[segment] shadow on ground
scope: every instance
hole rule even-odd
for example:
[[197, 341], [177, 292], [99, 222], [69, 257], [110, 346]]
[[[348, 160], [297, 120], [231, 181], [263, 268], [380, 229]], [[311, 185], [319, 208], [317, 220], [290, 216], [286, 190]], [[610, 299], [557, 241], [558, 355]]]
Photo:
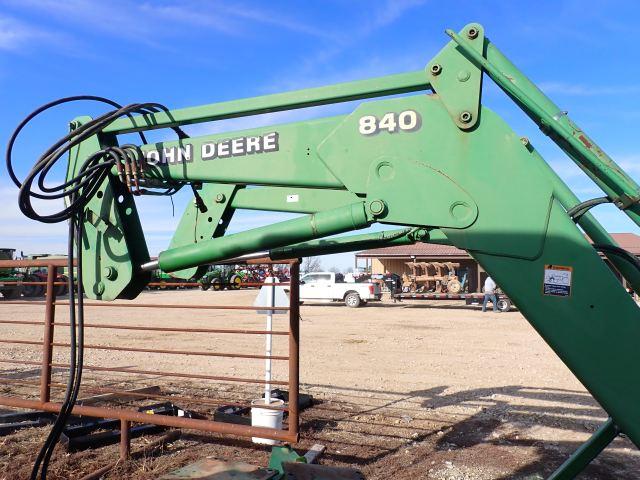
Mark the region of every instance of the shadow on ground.
[[[340, 389], [334, 399], [313, 409], [325, 410], [327, 418], [304, 416], [303, 434], [312, 438], [339, 440], [341, 447], [330, 450], [327, 455], [327, 464], [359, 465], [370, 478], [384, 478], [401, 468], [404, 478], [441, 478], [437, 476], [423, 476], [427, 471], [436, 475], [439, 468], [448, 472], [446, 479], [545, 479], [572, 453], [582, 444], [582, 438], [594, 432], [606, 418], [605, 413], [588, 393], [570, 390], [532, 388], [514, 385], [492, 389], [484, 388], [453, 392], [445, 386], [405, 393], [359, 389]], [[640, 457], [635, 453], [636, 447], [626, 438], [619, 438], [577, 478], [584, 480], [614, 480], [640, 478]], [[461, 407], [470, 414], [451, 413]], [[545, 430], [546, 440], [540, 438], [540, 430]], [[574, 441], [566, 437], [580, 437]]]

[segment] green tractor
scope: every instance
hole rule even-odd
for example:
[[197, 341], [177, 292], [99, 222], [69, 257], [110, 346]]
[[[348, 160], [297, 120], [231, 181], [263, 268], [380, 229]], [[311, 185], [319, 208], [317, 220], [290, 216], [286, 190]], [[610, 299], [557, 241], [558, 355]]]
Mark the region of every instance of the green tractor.
[[224, 265], [214, 267], [199, 279], [200, 287], [203, 290], [207, 290], [210, 288], [215, 291], [223, 290], [225, 288], [236, 290], [241, 288], [241, 285], [243, 281], [241, 274], [231, 267]]
[[[19, 282], [23, 280], [22, 274], [14, 267], [0, 267], [0, 292], [4, 298], [8, 300], [20, 298], [22, 292], [23, 286], [12, 283], [14, 282]], [[7, 248], [0, 248], [0, 259], [5, 260], [14, 260], [15, 249]], [[5, 282], [11, 282], [11, 283], [5, 284]]]
[[176, 289], [175, 283], [179, 282], [181, 280], [175, 278], [169, 274], [160, 270], [157, 270], [152, 273], [151, 281], [149, 287], [150, 289], [161, 290], [165, 290]]

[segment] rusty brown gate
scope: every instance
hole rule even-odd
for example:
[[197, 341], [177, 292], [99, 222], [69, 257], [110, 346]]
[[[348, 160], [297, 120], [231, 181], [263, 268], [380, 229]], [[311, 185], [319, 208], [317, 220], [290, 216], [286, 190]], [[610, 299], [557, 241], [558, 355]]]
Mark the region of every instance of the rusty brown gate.
[[[288, 355], [270, 355], [271, 361], [287, 361], [289, 377], [285, 380], [272, 380], [270, 384], [288, 387], [289, 401], [282, 407], [261, 405], [260, 408], [281, 409], [288, 413], [286, 428], [280, 429], [251, 426], [204, 419], [148, 414], [135, 409], [85, 405], [76, 405], [72, 413], [76, 415], [121, 420], [121, 456], [129, 454], [129, 429], [131, 422], [150, 424], [246, 437], [257, 437], [295, 443], [298, 439], [299, 414], [298, 409], [299, 383], [299, 261], [290, 261], [289, 307], [259, 307], [239, 305], [148, 304], [117, 302], [84, 301], [84, 307], [169, 309], [192, 309], [202, 312], [213, 310], [285, 310], [288, 315], [288, 328], [279, 330], [224, 328], [191, 328], [176, 326], [138, 325], [105, 323], [85, 320], [85, 329], [101, 329], [195, 334], [244, 335], [271, 335], [288, 337]], [[69, 322], [56, 322], [56, 308], [69, 305], [68, 301], [57, 300], [54, 291], [58, 269], [66, 266], [66, 259], [44, 259], [38, 260], [1, 260], [0, 267], [47, 267], [47, 282], [16, 282], [27, 284], [46, 283], [46, 295], [44, 301], [11, 300], [0, 301], [0, 305], [16, 305], [15, 318], [0, 320], [0, 324], [42, 328], [42, 341], [11, 337], [0, 339], [0, 345], [27, 345], [41, 348], [41, 361], [0, 356], [0, 364], [39, 367], [39, 380], [14, 379], [0, 370], [0, 385], [30, 387], [34, 392], [19, 395], [0, 393], [0, 405], [58, 413], [62, 404], [52, 400], [52, 390], [66, 388], [64, 383], [52, 382], [52, 369], [64, 369], [69, 365], [53, 362], [53, 350], [68, 348], [70, 344], [54, 341], [55, 328], [69, 325]], [[252, 384], [264, 384], [266, 380], [254, 378], [208, 375], [178, 371], [132, 368], [88, 364], [83, 366], [86, 371], [188, 379], [192, 380]], [[165, 395], [161, 393], [139, 392], [94, 386], [83, 388], [83, 392], [107, 396], [121, 394], [128, 398], [153, 399], [172, 402], [180, 401], [198, 405], [227, 405], [250, 407], [250, 403], [181, 395]], [[156, 349], [130, 345], [85, 344], [84, 349], [152, 353], [168, 355], [221, 357], [243, 359], [268, 359], [264, 354], [197, 351], [185, 349]], [[20, 318], [20, 305], [43, 305], [45, 319], [39, 320]], [[253, 263], [265, 263], [263, 258]], [[288, 285], [281, 283], [267, 285]]]

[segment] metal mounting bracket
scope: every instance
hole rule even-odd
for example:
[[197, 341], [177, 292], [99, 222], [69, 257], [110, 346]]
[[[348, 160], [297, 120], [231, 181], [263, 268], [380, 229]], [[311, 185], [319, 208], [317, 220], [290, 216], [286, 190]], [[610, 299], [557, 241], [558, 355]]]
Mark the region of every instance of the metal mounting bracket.
[[[477, 124], [479, 117], [481, 94], [482, 72], [463, 52], [454, 41], [450, 41], [426, 67], [428, 77], [435, 92], [440, 96], [452, 119], [461, 130], [470, 130]], [[484, 49], [484, 30], [482, 26], [476, 23], [470, 23], [461, 30], [460, 35], [465, 37], [472, 46], [482, 56]]]

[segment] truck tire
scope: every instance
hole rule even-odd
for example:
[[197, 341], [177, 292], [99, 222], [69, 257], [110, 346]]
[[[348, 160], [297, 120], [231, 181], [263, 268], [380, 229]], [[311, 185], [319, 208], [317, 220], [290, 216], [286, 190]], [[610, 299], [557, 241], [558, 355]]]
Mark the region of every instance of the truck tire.
[[503, 297], [498, 299], [497, 303], [497, 307], [500, 312], [506, 312], [510, 311], [512, 305], [511, 300], [505, 297]]
[[[44, 288], [40, 285], [23, 285], [23, 293], [25, 297], [36, 297], [41, 296], [44, 292]], [[29, 282], [39, 282], [40, 280], [39, 278], [33, 275], [29, 275], [24, 278], [24, 281]]]
[[68, 290], [66, 282], [68, 281], [67, 277], [63, 275], [62, 275], [55, 279], [56, 282], [65, 282], [63, 285], [55, 285], [54, 288], [54, 293], [56, 297], [65, 295], [65, 291]]
[[356, 292], [348, 292], [345, 296], [344, 301], [345, 305], [351, 308], [357, 308], [361, 306], [362, 301], [358, 293]]
[[6, 288], [2, 289], [1, 292], [5, 300], [14, 300], [20, 298], [22, 292], [22, 288], [19, 286], [14, 286], [16, 287]]

